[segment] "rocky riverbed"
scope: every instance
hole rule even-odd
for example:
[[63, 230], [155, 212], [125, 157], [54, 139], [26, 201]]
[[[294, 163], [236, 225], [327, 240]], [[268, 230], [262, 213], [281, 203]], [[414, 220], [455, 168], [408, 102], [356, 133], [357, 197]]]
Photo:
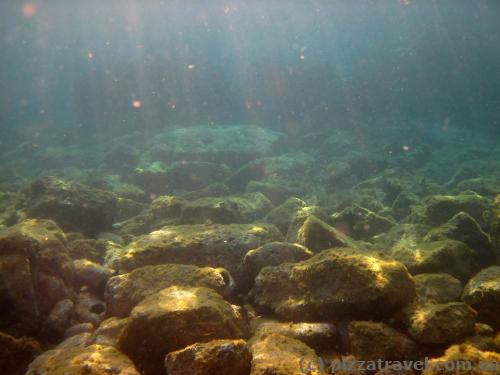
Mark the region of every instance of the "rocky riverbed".
[[[39, 146], [2, 154], [0, 173], [0, 363], [1, 374], [96, 374], [195, 375], [302, 374], [301, 364], [312, 362], [308, 374], [328, 374], [328, 368], [320, 368], [317, 358], [396, 361], [428, 359], [437, 360], [500, 361], [500, 194], [500, 146], [476, 134], [437, 130], [431, 137], [414, 135], [408, 140], [398, 127], [384, 131], [384, 140], [374, 132], [362, 138], [347, 130], [325, 131], [296, 137], [254, 125], [209, 125], [167, 129], [145, 140], [142, 134], [131, 134], [99, 144], [76, 147]], [[377, 373], [402, 373], [388, 366]]]

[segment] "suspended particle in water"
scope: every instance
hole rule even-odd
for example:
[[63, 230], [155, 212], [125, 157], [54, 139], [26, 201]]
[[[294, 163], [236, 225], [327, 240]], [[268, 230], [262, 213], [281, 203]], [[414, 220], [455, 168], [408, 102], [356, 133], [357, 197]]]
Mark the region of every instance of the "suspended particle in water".
[[25, 2], [22, 6], [22, 14], [25, 18], [29, 18], [33, 17], [36, 13], [37, 12], [37, 8], [35, 4], [30, 2], [26, 3]]
[[94, 56], [92, 52], [90, 50], [87, 54], [87, 58], [90, 60], [92, 60]]
[[188, 70], [192, 70], [195, 69], [196, 65], [195, 67], [195, 64], [188, 64], [187, 66]]
[[134, 109], [138, 109], [142, 107], [142, 102], [143, 101], [135, 99], [137, 100], [133, 100], [131, 104]]
[[403, 145], [405, 146], [402, 146], [403, 151], [409, 151], [409, 146], [407, 145]]

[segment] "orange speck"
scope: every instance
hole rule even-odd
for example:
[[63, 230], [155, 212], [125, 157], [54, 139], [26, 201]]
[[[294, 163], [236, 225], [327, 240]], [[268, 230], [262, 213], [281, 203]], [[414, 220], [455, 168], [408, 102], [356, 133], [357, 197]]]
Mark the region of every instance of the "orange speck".
[[133, 100], [132, 103], [132, 107], [136, 109], [138, 109], [142, 107], [142, 102], [139, 100]]
[[37, 8], [35, 4], [33, 3], [24, 3], [22, 7], [22, 15], [27, 18], [31, 18], [32, 17], [36, 14]]

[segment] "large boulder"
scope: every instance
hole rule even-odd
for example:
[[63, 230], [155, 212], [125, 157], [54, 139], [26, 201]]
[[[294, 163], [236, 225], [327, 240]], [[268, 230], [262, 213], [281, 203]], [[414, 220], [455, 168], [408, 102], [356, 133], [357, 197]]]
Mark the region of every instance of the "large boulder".
[[293, 264], [287, 263], [274, 267], [264, 267], [257, 277], [253, 291], [255, 303], [260, 307], [269, 309], [288, 319], [305, 321], [310, 320], [327, 320], [347, 318], [377, 318], [390, 316], [393, 312], [410, 302], [415, 296], [415, 284], [403, 264], [395, 261], [385, 261], [374, 257], [330, 248], [305, 261]]
[[28, 366], [35, 358], [35, 357], [41, 353], [41, 347], [37, 341], [26, 337], [16, 338], [10, 335], [0, 332], [0, 369], [2, 374], [17, 375], [24, 375]]
[[187, 203], [183, 206], [179, 221], [184, 224], [201, 224], [209, 221], [215, 223], [227, 224], [236, 223], [249, 223], [263, 218], [266, 213], [273, 208], [271, 201], [262, 194], [257, 192], [225, 197], [210, 197], [202, 198]]
[[316, 375], [324, 374], [327, 367], [318, 362], [318, 357], [315, 351], [299, 340], [276, 333], [270, 333], [269, 335], [259, 336], [251, 340], [251, 350], [253, 357], [250, 375], [263, 375], [267, 374], [280, 375], [299, 375], [303, 374]]
[[462, 242], [451, 240], [443, 240], [441, 241], [434, 241], [426, 243], [408, 244], [408, 246], [400, 246], [393, 248], [392, 253], [393, 258], [405, 264], [408, 269], [412, 274], [429, 273], [447, 273], [463, 281], [465, 281], [479, 270], [478, 258], [475, 252]]
[[27, 216], [33, 218], [53, 219], [64, 231], [71, 231], [80, 232], [88, 236], [95, 236], [100, 232], [111, 229], [115, 215], [117, 202], [115, 196], [109, 192], [70, 182], [66, 182], [54, 177], [44, 177], [33, 182], [25, 192], [26, 196]]
[[301, 341], [313, 349], [319, 352], [323, 352], [338, 349], [339, 345], [339, 328], [331, 322], [301, 322], [297, 323], [289, 322], [281, 322], [274, 320], [263, 318], [252, 324], [253, 332], [253, 342], [259, 337], [264, 337], [270, 334], [276, 333], [288, 337]]
[[169, 353], [165, 359], [165, 367], [168, 375], [224, 375], [228, 374], [235, 375], [249, 375], [251, 367], [252, 356], [246, 343], [244, 340], [229, 340], [214, 340], [207, 343], [197, 343], [180, 350]]
[[435, 195], [428, 198], [422, 207], [416, 207], [412, 215], [413, 220], [422, 221], [433, 226], [438, 226], [444, 224], [455, 215], [460, 212], [465, 212], [477, 221], [483, 228], [488, 229], [491, 212], [490, 208], [491, 204], [491, 200], [471, 191], [466, 191], [457, 195]]
[[211, 289], [202, 287], [198, 288], [169, 287], [147, 297], [133, 309], [126, 326], [119, 340], [119, 346], [121, 350], [132, 358], [140, 370], [146, 375], [164, 373], [163, 359], [167, 353], [180, 349], [197, 342], [206, 342], [216, 339], [231, 339], [244, 338], [248, 333], [248, 327], [240, 309], [236, 306], [224, 301], [220, 295]]
[[479, 263], [483, 266], [488, 266], [495, 262], [496, 258], [495, 248], [490, 241], [490, 237], [485, 233], [477, 222], [477, 221], [468, 214], [464, 212], [460, 212], [454, 216], [444, 224], [441, 226], [433, 229], [425, 236], [424, 241], [436, 241], [450, 239], [460, 241], [466, 244], [477, 253]]
[[65, 244], [66, 240], [64, 234], [54, 222], [49, 220], [27, 220], [0, 233], [0, 328], [15, 335], [33, 335], [37, 333], [42, 324], [58, 301], [73, 297], [72, 287], [74, 270], [72, 261], [68, 254]]
[[140, 375], [131, 360], [115, 348], [110, 346], [94, 345], [88, 346], [60, 347], [47, 351], [35, 359], [30, 365], [25, 375], [64, 375], [68, 374], [81, 375], [107, 375], [111, 374], [120, 375]]
[[410, 336], [416, 341], [423, 344], [444, 344], [455, 343], [459, 340], [467, 336], [474, 334], [477, 313], [471, 307], [464, 303], [460, 302], [453, 302], [445, 304], [416, 304], [406, 311], [406, 323]]
[[327, 223], [313, 215], [307, 215], [307, 217], [297, 216], [287, 232], [286, 240], [289, 242], [294, 242], [304, 246], [313, 252], [317, 252], [334, 247], [349, 247], [358, 248], [359, 246], [356, 242], [341, 231], [327, 224]]
[[345, 207], [342, 211], [332, 215], [332, 223], [336, 226], [340, 226], [346, 230], [349, 235], [356, 239], [368, 240], [375, 235], [389, 231], [396, 223], [392, 218], [385, 217], [366, 208], [356, 205]]
[[445, 273], [426, 273], [424, 274], [419, 274], [414, 277], [417, 295], [421, 302], [447, 303], [460, 301], [460, 297], [463, 291], [462, 283], [457, 279], [450, 275]]
[[248, 252], [245, 256], [243, 262], [244, 277], [246, 283], [246, 287], [251, 288], [255, 278], [263, 267], [268, 266], [276, 266], [285, 262], [292, 263], [303, 261], [313, 256], [314, 254], [302, 245], [284, 242], [270, 242]]
[[500, 363], [500, 354], [492, 352], [480, 350], [470, 345], [463, 344], [451, 346], [447, 349], [443, 356], [430, 359], [427, 366], [422, 373], [422, 375], [467, 375], [471, 374], [482, 375], [498, 375], [500, 372], [498, 364]]
[[229, 294], [233, 285], [231, 277], [225, 269], [218, 269], [207, 267], [202, 268], [190, 265], [174, 264], [162, 264], [154, 266], [147, 266], [136, 269], [131, 272], [112, 277], [107, 284], [106, 289], [105, 297], [107, 309], [106, 314], [109, 316], [114, 316], [123, 317], [128, 315], [133, 308], [144, 298], [170, 286], [187, 287], [208, 287], [224, 295]]
[[468, 281], [464, 289], [462, 297], [463, 301], [470, 305], [479, 312], [479, 320], [490, 324], [500, 329], [500, 266], [492, 266], [481, 271]]
[[361, 360], [375, 361], [379, 359], [390, 361], [394, 361], [413, 360], [419, 358], [418, 348], [416, 343], [404, 334], [383, 323], [368, 321], [351, 321], [347, 328], [350, 352], [357, 358]]
[[166, 226], [145, 236], [141, 236], [127, 246], [125, 254], [121, 257], [121, 269], [126, 272], [142, 266], [169, 263], [186, 264], [190, 265], [220, 267], [227, 269], [238, 283], [241, 278], [241, 264], [247, 251], [270, 241], [278, 241], [282, 239], [281, 235], [275, 225], [265, 224], [230, 224], [226, 225], [190, 225]]

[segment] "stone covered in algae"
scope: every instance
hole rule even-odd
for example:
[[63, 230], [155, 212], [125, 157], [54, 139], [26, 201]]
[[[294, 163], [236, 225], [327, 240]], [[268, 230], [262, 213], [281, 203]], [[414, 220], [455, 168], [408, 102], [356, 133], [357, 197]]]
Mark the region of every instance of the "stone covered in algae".
[[106, 315], [113, 316], [123, 317], [128, 315], [135, 305], [137, 305], [144, 298], [170, 286], [187, 287], [207, 287], [213, 289], [221, 294], [228, 294], [233, 286], [231, 277], [225, 269], [217, 269], [209, 267], [205, 267], [201, 268], [196, 266], [177, 264], [160, 264], [162, 265], [140, 267], [129, 273], [112, 277], [107, 284], [106, 289], [105, 297], [107, 308]]
[[338, 248], [324, 251], [305, 261], [293, 264], [287, 263], [274, 267], [264, 267], [257, 277], [253, 291], [255, 303], [262, 308], [270, 309], [280, 316], [297, 321], [318, 320], [327, 320], [347, 318], [376, 318], [387, 317], [411, 301], [415, 295], [415, 284], [403, 264], [395, 261], [386, 261], [370, 256], [348, 252], [343, 252]]
[[73, 263], [67, 252], [65, 235], [53, 221], [32, 219], [24, 221], [8, 229], [0, 234], [0, 300], [3, 307], [0, 312], [0, 328], [16, 335], [32, 335], [37, 333], [39, 328], [57, 302], [61, 300], [72, 296], [73, 269]]
[[103, 231], [110, 228], [113, 223], [117, 207], [116, 197], [112, 193], [72, 182], [68, 182], [52, 177], [43, 177], [33, 182], [28, 188], [25, 193], [27, 197], [26, 203], [28, 217], [52, 219], [65, 231], [72, 231], [81, 232], [88, 236], [94, 236]]
[[407, 336], [384, 323], [369, 321], [351, 321], [347, 328], [350, 352], [357, 358], [361, 360], [376, 360], [381, 359], [391, 361], [416, 360], [419, 356], [419, 351], [416, 343]]
[[147, 297], [132, 310], [130, 317], [119, 340], [119, 346], [121, 350], [132, 358], [140, 370], [146, 375], [164, 373], [163, 363], [165, 355], [170, 352], [181, 349], [197, 342], [205, 342], [216, 339], [234, 339], [247, 337], [248, 331], [248, 326], [240, 308], [225, 301], [218, 293], [208, 288], [169, 287]]
[[422, 274], [419, 274], [414, 277], [417, 295], [421, 302], [447, 303], [460, 301], [463, 289], [462, 283], [457, 279], [450, 275], [445, 273], [426, 273]]
[[252, 356], [246, 343], [244, 340], [215, 340], [205, 343], [197, 343], [180, 350], [169, 353], [165, 359], [165, 367], [169, 375], [225, 375], [229, 374], [234, 375], [246, 375], [250, 374]]
[[0, 332], [0, 369], [2, 374], [17, 375], [21, 375], [25, 374], [28, 365], [36, 356], [40, 354], [42, 350], [39, 344], [36, 340], [26, 337], [16, 338], [10, 335]]
[[107, 375], [111, 374], [120, 375], [140, 375], [131, 360], [115, 348], [110, 346], [104, 346], [95, 344], [85, 347], [78, 346], [69, 348], [59, 347], [45, 352], [34, 360], [29, 367], [25, 375], [64, 375], [68, 374], [77, 375]]
[[411, 244], [408, 246], [400, 246], [393, 248], [392, 253], [393, 258], [405, 264], [408, 269], [412, 274], [429, 273], [447, 273], [463, 281], [465, 281], [480, 269], [477, 254], [465, 244], [462, 242], [451, 240], [443, 240], [425, 243]]
[[241, 277], [241, 264], [247, 251], [270, 241], [278, 241], [282, 239], [280, 232], [274, 225], [266, 224], [229, 224], [227, 225], [188, 225], [166, 226], [147, 235], [141, 236], [127, 246], [126, 251], [121, 260], [121, 269], [126, 272], [142, 266], [171, 263], [216, 267], [221, 267], [227, 269], [238, 283]]
[[500, 266], [492, 266], [482, 270], [468, 281], [463, 291], [462, 299], [478, 311], [480, 321], [491, 324], [496, 328], [500, 328]]
[[[424, 369], [421, 375], [467, 375], [471, 374], [478, 375], [485, 375], [500, 374], [500, 354], [492, 352], [480, 350], [470, 345], [464, 344], [451, 346], [447, 349], [443, 356], [430, 359], [428, 368]], [[446, 363], [455, 365], [446, 367]]]
[[299, 340], [276, 333], [270, 333], [270, 334], [253, 338], [250, 342], [253, 359], [250, 375], [263, 375], [267, 374], [282, 375], [298, 375], [302, 374], [315, 375], [324, 374], [327, 368], [326, 363], [323, 368], [318, 362], [318, 357], [315, 351]]
[[467, 336], [474, 334], [477, 313], [472, 308], [466, 304], [461, 302], [453, 302], [445, 304], [416, 304], [412, 306], [405, 312], [406, 316], [406, 323], [410, 336], [419, 343], [426, 344], [438, 344], [455, 343], [459, 340]]

